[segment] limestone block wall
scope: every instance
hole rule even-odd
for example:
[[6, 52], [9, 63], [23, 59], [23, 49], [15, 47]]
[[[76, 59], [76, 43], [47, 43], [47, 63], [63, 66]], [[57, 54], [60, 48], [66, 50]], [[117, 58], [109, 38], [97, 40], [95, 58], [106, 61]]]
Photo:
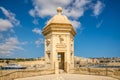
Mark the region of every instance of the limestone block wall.
[[51, 67], [53, 70], [54, 68], [54, 63], [57, 61], [58, 57], [57, 56], [59, 52], [63, 52], [65, 55], [65, 62], [69, 63], [71, 66], [69, 67], [74, 68], [74, 36], [68, 32], [51, 32], [51, 33], [46, 35], [45, 38], [45, 55], [46, 63], [52, 66]]
[[[4, 72], [3, 70], [0, 70], [0, 80], [13, 80], [19, 78], [31, 77], [31, 76], [40, 76], [40, 75], [54, 74], [55, 73], [54, 70], [51, 70], [51, 69], [46, 69], [46, 70], [13, 70], [12, 72], [9, 72], [9, 70], [6, 70], [7, 71], [7, 73]], [[2, 72], [1, 72], [2, 71]], [[9, 73], [8, 72], [9, 72]]]
[[71, 73], [78, 74], [82, 74], [93, 75], [97, 75], [108, 76], [113, 77], [119, 79], [120, 79], [120, 68], [78, 68], [71, 70]]

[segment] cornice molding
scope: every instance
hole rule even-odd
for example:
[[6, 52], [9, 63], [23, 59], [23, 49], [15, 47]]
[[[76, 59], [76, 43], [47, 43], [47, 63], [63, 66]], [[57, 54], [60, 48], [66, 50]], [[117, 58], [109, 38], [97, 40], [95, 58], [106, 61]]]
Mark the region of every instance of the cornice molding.
[[49, 34], [51, 32], [70, 32], [74, 37], [76, 33], [76, 32], [71, 24], [62, 24], [56, 23], [52, 23], [48, 25], [44, 28], [42, 33], [45, 35]]

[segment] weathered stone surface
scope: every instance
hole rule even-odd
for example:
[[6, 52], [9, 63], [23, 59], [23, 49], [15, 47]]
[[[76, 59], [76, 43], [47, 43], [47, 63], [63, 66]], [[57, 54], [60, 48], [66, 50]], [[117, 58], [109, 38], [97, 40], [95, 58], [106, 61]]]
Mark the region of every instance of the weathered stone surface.
[[102, 76], [88, 75], [72, 74], [55, 74], [53, 75], [49, 75], [39, 76], [26, 78], [16, 79], [17, 80], [119, 80], [114, 78]]
[[50, 66], [49, 67], [50, 69], [54, 69], [55, 71], [55, 73], [59, 73], [59, 69], [61, 69], [68, 73], [69, 73], [69, 70], [74, 68], [74, 37], [76, 33], [72, 25], [66, 16], [62, 14], [62, 9], [63, 8], [59, 7], [57, 9], [57, 14], [50, 19], [45, 27], [44, 26], [43, 33], [45, 37], [45, 55], [46, 67], [49, 63]]

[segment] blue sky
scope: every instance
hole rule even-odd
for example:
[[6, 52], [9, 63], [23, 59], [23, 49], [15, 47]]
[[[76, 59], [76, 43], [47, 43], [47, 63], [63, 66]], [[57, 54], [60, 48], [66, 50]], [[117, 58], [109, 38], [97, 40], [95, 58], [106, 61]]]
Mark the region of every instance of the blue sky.
[[69, 18], [77, 33], [74, 40], [75, 44], [75, 49], [74, 47], [75, 56], [88, 57], [120, 57], [120, 4], [119, 6], [120, 2], [119, 0], [18, 0], [11, 0], [13, 1], [7, 0], [0, 0], [0, 57], [11, 58], [21, 57], [26, 58], [35, 58], [39, 57], [44, 56], [44, 37], [42, 34], [42, 30], [45, 25], [50, 18], [56, 14], [56, 8], [60, 6], [63, 8], [63, 14], [65, 14]]

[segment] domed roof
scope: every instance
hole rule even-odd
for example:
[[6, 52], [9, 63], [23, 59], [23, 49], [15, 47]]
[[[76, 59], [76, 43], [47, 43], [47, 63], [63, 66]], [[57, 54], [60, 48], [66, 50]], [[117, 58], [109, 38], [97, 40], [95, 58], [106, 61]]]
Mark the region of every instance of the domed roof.
[[76, 32], [73, 27], [72, 25], [66, 16], [62, 14], [62, 9], [63, 8], [59, 7], [57, 9], [57, 14], [50, 19], [47, 23], [47, 25], [43, 28], [43, 32], [41, 32], [45, 35], [46, 35], [52, 32], [69, 32], [73, 35], [77, 34], [76, 33]]
[[71, 24], [67, 17], [66, 16], [62, 14], [62, 9], [63, 8], [59, 7], [57, 9], [57, 14], [50, 19], [47, 24], [48, 25], [52, 23], [65, 24]]

